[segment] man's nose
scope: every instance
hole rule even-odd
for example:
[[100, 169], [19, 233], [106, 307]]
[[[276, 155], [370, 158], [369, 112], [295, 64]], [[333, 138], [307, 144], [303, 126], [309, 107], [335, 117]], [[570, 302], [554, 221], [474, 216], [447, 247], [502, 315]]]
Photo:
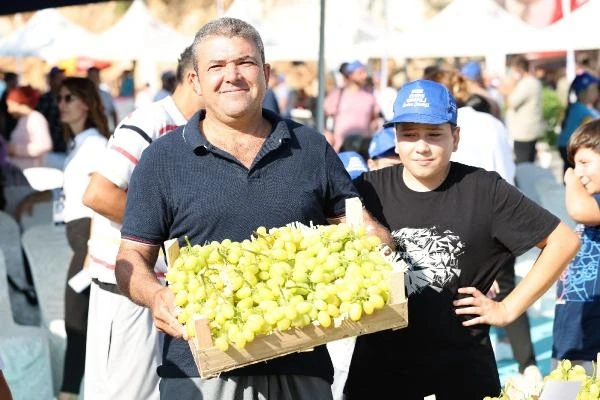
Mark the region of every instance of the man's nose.
[[225, 67], [225, 76], [226, 80], [230, 81], [234, 81], [238, 79], [239, 73], [238, 66], [234, 63], [227, 63]]

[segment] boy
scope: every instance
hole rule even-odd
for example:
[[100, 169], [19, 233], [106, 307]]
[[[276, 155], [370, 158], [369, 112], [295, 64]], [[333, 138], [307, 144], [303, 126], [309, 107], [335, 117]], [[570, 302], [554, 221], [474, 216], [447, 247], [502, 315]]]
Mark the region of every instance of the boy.
[[[505, 326], [513, 321], [551, 286], [578, 250], [579, 241], [576, 235], [556, 217], [530, 200], [496, 173], [450, 161], [451, 154], [458, 147], [460, 129], [457, 125], [456, 102], [445, 86], [428, 80], [420, 80], [403, 85], [394, 104], [394, 119], [389, 123], [396, 128], [396, 150], [403, 164], [365, 173], [354, 181], [367, 209], [392, 232], [399, 256], [409, 265], [405, 280], [408, 297], [409, 325], [404, 329], [384, 331], [357, 338], [345, 391], [348, 400], [368, 398], [385, 398], [390, 393], [400, 393], [403, 400], [420, 400], [434, 393], [438, 400], [480, 400], [486, 396], [497, 396], [500, 392], [499, 376], [489, 337], [489, 326]], [[543, 250], [527, 275], [501, 303], [485, 297], [499, 269], [509, 257], [519, 255], [536, 245]]]
[[553, 332], [554, 340], [552, 354], [554, 364], [563, 359], [569, 359], [574, 364], [582, 365], [588, 374], [592, 374], [592, 362], [600, 351], [600, 275], [598, 275], [600, 256], [600, 119], [596, 119], [579, 127], [572, 136], [567, 149], [568, 161], [575, 164], [575, 168], [567, 168], [564, 178], [566, 190], [566, 206], [568, 214], [579, 224], [576, 229], [582, 241], [581, 249], [559, 279], [557, 286], [557, 299]]

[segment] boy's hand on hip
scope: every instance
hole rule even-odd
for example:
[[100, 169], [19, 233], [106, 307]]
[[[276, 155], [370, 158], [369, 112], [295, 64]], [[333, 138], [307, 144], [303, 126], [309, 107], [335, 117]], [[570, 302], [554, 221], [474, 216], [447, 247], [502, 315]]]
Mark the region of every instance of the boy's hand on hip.
[[501, 327], [505, 326], [510, 322], [507, 310], [504, 303], [495, 301], [489, 298], [479, 290], [473, 287], [458, 288], [458, 293], [468, 296], [454, 301], [453, 305], [458, 308], [455, 311], [457, 315], [475, 315], [475, 317], [463, 322], [463, 326], [471, 326], [479, 324], [486, 324]]

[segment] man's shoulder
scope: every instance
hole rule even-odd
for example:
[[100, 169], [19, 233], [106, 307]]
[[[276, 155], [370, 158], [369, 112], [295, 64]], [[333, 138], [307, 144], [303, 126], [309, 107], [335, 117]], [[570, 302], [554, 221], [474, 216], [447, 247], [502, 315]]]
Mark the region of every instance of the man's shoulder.
[[132, 126], [139, 128], [147, 134], [151, 139], [155, 139], [167, 132], [176, 128], [179, 126], [176, 122], [174, 117], [169, 113], [166, 102], [167, 99], [163, 99], [140, 107], [136, 109], [125, 118], [119, 125], [118, 129], [124, 128], [128, 129]]

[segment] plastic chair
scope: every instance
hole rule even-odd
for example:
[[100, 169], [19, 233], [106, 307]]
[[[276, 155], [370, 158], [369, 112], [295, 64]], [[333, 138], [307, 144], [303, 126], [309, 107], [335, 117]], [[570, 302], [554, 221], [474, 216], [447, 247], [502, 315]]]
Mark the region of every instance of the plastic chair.
[[62, 187], [63, 183], [63, 172], [61, 169], [48, 167], [33, 167], [24, 169], [23, 172], [32, 188], [39, 191], [49, 190]]
[[37, 399], [52, 399], [54, 395], [52, 388], [52, 371], [50, 361], [50, 351], [47, 337], [41, 327], [21, 326], [14, 323], [13, 315], [11, 310], [4, 254], [0, 250], [0, 327], [0, 353], [5, 365], [3, 372], [10, 387], [14, 400]]
[[49, 334], [54, 387], [57, 394], [60, 388], [66, 343], [66, 333], [64, 325], [64, 295], [66, 284], [66, 276], [72, 252], [67, 242], [64, 225], [58, 226], [49, 224], [30, 227], [24, 232], [21, 238], [21, 242], [30, 266], [33, 282], [36, 288], [40, 310], [41, 325]]

